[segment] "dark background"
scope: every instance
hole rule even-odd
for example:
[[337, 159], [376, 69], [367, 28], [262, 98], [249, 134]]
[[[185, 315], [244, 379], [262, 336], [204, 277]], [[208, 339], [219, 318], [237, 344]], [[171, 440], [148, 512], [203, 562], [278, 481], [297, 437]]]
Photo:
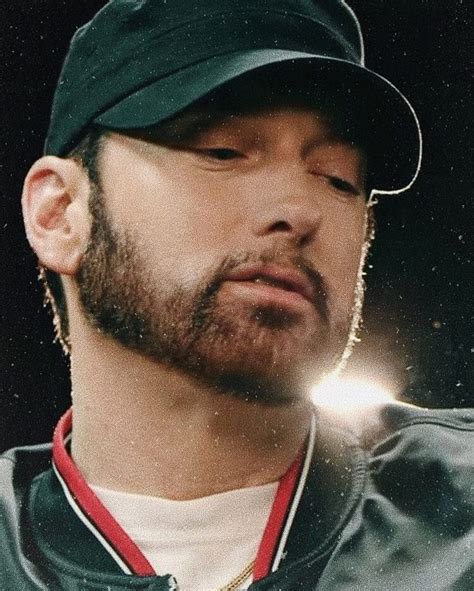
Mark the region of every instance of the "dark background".
[[[403, 90], [420, 115], [425, 147], [422, 173], [414, 187], [402, 196], [383, 198], [377, 207], [378, 229], [368, 271], [368, 290], [363, 338], [346, 371], [346, 376], [365, 377], [395, 390], [402, 399], [430, 407], [474, 406], [473, 363], [474, 358], [472, 284], [473, 164], [470, 141], [472, 91], [469, 68], [473, 23], [465, 0], [351, 0], [365, 33], [367, 65], [383, 74]], [[13, 2], [2, 0], [0, 38], [2, 65], [0, 73], [0, 246], [2, 271], [0, 285], [0, 447], [50, 440], [54, 423], [69, 403], [68, 365], [58, 345], [54, 345], [50, 316], [42, 304], [42, 296], [36, 278], [36, 261], [25, 240], [20, 213], [21, 184], [30, 164], [41, 154], [54, 86], [70, 39], [77, 26], [88, 20], [103, 2], [88, 0], [49, 0]]]

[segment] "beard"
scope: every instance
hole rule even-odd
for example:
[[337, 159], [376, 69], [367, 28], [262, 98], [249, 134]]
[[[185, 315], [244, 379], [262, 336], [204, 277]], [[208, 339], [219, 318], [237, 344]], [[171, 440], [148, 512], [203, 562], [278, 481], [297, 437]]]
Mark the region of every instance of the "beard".
[[[138, 238], [125, 230], [114, 228], [98, 186], [93, 186], [90, 200], [92, 219], [91, 236], [77, 276], [78, 293], [82, 310], [89, 323], [101, 333], [153, 361], [181, 371], [214, 389], [218, 393], [228, 394], [246, 401], [274, 405], [289, 404], [308, 396], [311, 386], [336, 368], [339, 362], [347, 358], [359, 325], [363, 289], [358, 285], [354, 307], [346, 321], [331, 325], [326, 284], [323, 278], [303, 257], [286, 255], [271, 250], [261, 253], [241, 252], [224, 256], [192, 286], [185, 282], [160, 290], [159, 285], [166, 278], [157, 276], [156, 270], [150, 269], [140, 251]], [[250, 263], [276, 263], [297, 268], [311, 284], [315, 295], [312, 303], [315, 313], [302, 331], [300, 315], [271, 305], [253, 306], [240, 309], [233, 302], [221, 297], [221, 288], [229, 272], [243, 264]]]

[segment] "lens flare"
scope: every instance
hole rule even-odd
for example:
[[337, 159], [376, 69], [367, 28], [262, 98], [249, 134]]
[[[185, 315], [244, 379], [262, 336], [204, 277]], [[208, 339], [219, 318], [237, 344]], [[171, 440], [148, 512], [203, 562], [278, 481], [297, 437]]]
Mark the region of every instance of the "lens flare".
[[395, 394], [386, 388], [371, 381], [344, 379], [332, 377], [326, 380], [312, 389], [311, 394], [312, 399], [315, 405], [327, 407], [342, 412], [351, 412], [358, 409], [362, 409], [371, 406], [393, 402], [396, 398]]

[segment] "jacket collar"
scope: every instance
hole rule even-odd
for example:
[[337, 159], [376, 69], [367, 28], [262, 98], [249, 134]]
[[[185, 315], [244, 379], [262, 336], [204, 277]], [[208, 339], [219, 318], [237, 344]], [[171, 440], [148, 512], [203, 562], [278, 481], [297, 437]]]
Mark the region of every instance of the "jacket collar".
[[[337, 537], [349, 518], [360, 496], [364, 477], [365, 465], [362, 453], [350, 433], [317, 412], [309, 440], [281, 481], [259, 550], [254, 571], [254, 589], [264, 589], [277, 579], [281, 587], [280, 571], [285, 570], [285, 581], [294, 581], [292, 573], [300, 575], [301, 563], [312, 562], [312, 583], [317, 570], [324, 568], [328, 551], [335, 545]], [[31, 510], [38, 546], [61, 571], [84, 579], [84, 573], [96, 580], [125, 584], [132, 589], [140, 581], [140, 589], [164, 589], [173, 589], [172, 575], [157, 577], [145, 557], [108, 512], [91, 490], [70, 457], [67, 447], [72, 427], [72, 414], [70, 410], [61, 420], [55, 432], [53, 447], [53, 471], [46, 472], [36, 480], [31, 499]]]

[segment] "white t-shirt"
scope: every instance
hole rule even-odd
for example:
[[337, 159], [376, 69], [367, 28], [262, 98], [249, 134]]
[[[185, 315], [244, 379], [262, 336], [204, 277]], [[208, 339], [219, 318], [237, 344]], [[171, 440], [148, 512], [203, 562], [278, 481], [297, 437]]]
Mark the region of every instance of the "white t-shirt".
[[[265, 485], [236, 490], [188, 501], [178, 501], [113, 491], [94, 486], [90, 487], [120, 525], [141, 550], [158, 575], [171, 574], [177, 579], [180, 591], [214, 591], [226, 585], [243, 570], [256, 556], [278, 486], [277, 482]], [[252, 581], [251, 575], [239, 588], [246, 590]]]

